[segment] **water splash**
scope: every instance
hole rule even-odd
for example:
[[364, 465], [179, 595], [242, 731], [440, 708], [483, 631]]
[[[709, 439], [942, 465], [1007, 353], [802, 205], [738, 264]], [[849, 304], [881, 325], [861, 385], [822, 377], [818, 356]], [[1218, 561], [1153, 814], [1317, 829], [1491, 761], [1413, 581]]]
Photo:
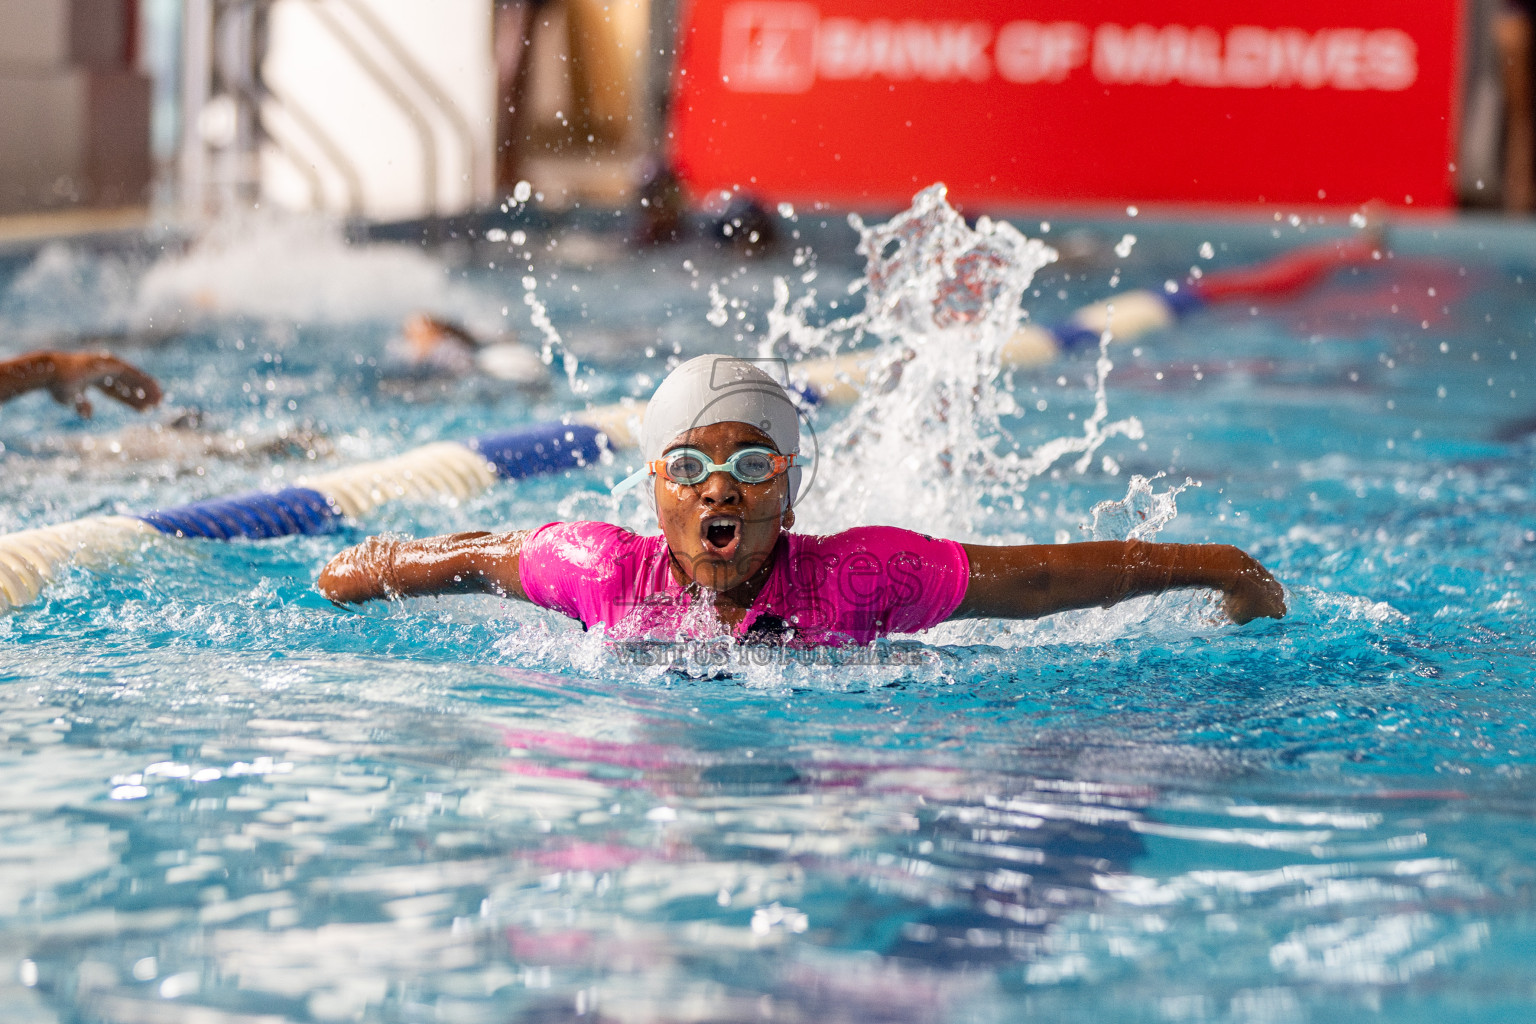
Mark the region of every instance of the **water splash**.
[[1138, 475], [1132, 475], [1125, 498], [1118, 501], [1106, 501], [1095, 505], [1091, 511], [1092, 522], [1089, 528], [1092, 540], [1154, 540], [1159, 532], [1178, 515], [1176, 497], [1194, 483], [1187, 477], [1182, 485], [1175, 486], [1160, 494], [1153, 492], [1151, 479]]
[[27, 339], [22, 344], [47, 342], [64, 333], [117, 332], [136, 326], [136, 286], [140, 269], [133, 260], [100, 256], [57, 240], [43, 246], [28, 266], [15, 277], [0, 303], [0, 312], [13, 334], [20, 333]]
[[538, 279], [530, 273], [522, 278], [523, 300], [528, 309], [532, 325], [539, 331], [541, 339], [540, 357], [544, 365], [551, 366], [558, 354], [561, 360], [561, 367], [574, 393], [585, 394], [587, 387], [586, 379], [578, 377], [580, 364], [549, 317], [546, 305], [538, 294]]
[[[207, 317], [235, 316], [336, 324], [398, 318], [412, 311], [474, 308], [476, 296], [450, 282], [445, 266], [427, 255], [404, 245], [349, 245], [339, 225], [317, 217], [263, 216], [220, 221], [183, 253], [160, 260], [144, 274], [138, 285], [138, 315], [158, 322], [195, 320]], [[491, 310], [475, 310], [490, 318]]]
[[788, 283], [778, 280], [763, 354], [831, 355], [873, 337], [879, 344], [868, 353], [869, 380], [848, 416], [830, 427], [820, 439], [815, 487], [806, 510], [815, 529], [838, 530], [862, 523], [883, 522], [953, 536], [975, 536], [993, 508], [1015, 509], [1027, 484], [1067, 455], [1079, 454], [1075, 469], [1085, 473], [1097, 448], [1114, 435], [1140, 436], [1140, 424], [1132, 418], [1110, 423], [1103, 384], [1112, 366], [1101, 343], [1096, 373], [1095, 407], [1079, 435], [1059, 437], [1024, 453], [1011, 441], [1003, 420], [1024, 414], [1004, 382], [1004, 349], [1020, 327], [1022, 297], [1036, 272], [1056, 258], [1054, 250], [1008, 224], [981, 217], [972, 228], [948, 202], [943, 184], [919, 192], [909, 209], [886, 223], [871, 226], [851, 215], [866, 273], [849, 291], [864, 293], [863, 310], [817, 326], [815, 291], [793, 298]]

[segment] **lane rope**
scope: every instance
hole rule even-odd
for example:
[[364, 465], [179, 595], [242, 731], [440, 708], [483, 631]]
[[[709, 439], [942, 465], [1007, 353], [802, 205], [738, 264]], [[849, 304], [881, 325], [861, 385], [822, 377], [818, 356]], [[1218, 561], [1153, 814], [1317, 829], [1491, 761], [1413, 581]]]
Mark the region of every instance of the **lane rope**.
[[[579, 468], [598, 462], [605, 450], [636, 446], [644, 404], [633, 399], [575, 414], [566, 422], [548, 423], [459, 442], [437, 442], [391, 457], [299, 479], [294, 485], [274, 492], [253, 492], [154, 510], [137, 516], [101, 515], [0, 536], [0, 614], [35, 602], [65, 565], [103, 568], [163, 536], [217, 540], [257, 540], [326, 533], [363, 518], [390, 500], [470, 499], [497, 482]], [[1335, 268], [1380, 258], [1380, 238], [1368, 235], [1307, 247], [1261, 265], [1212, 274], [1175, 293], [1131, 290], [1082, 308], [1057, 325], [1023, 324], [1001, 350], [1003, 366], [1018, 369], [1046, 365], [1062, 353], [1108, 340], [1125, 341], [1170, 326], [1183, 316], [1210, 303], [1244, 298], [1285, 296], [1306, 289]], [[790, 368], [791, 383], [809, 404], [847, 404], [858, 398], [880, 356], [870, 351], [802, 362]]]
[[133, 516], [96, 516], [0, 536], [0, 613], [32, 604], [66, 565], [101, 568], [131, 554], [161, 536], [215, 540], [263, 540], [287, 536], [323, 534], [339, 529], [345, 521], [361, 519], [386, 502], [404, 499], [469, 499], [497, 482], [582, 467], [598, 461], [609, 442], [601, 430], [585, 423], [549, 423], [457, 442], [437, 442], [391, 457], [305, 478], [284, 489], [208, 499]]

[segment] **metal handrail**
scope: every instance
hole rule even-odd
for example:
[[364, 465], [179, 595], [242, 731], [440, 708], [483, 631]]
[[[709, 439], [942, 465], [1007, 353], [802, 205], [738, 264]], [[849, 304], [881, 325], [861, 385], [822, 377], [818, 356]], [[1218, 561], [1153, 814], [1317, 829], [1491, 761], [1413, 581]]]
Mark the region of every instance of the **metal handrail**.
[[260, 82], [258, 74], [258, 84], [254, 86], [243, 82], [231, 83], [229, 90], [240, 103], [256, 112], [257, 145], [262, 140], [270, 141], [281, 155], [305, 178], [311, 197], [311, 205], [317, 209], [323, 207], [324, 193], [324, 184], [317, 170], [303, 159], [291, 144], [290, 140], [272, 131], [272, 127], [263, 115], [264, 99], [277, 99], [271, 90], [264, 82]]
[[[341, 177], [345, 188], [348, 216], [355, 216], [361, 213], [364, 188], [362, 178], [354, 164], [314, 118], [297, 102], [263, 82], [267, 97], [303, 131], [317, 147]], [[270, 127], [263, 116], [263, 125], [270, 135]], [[314, 207], [320, 208], [323, 204], [318, 197]], [[294, 156], [285, 152], [291, 160], [298, 162]], [[280, 148], [288, 149], [280, 144]]]
[[354, 59], [362, 70], [392, 99], [411, 124], [421, 145], [426, 208], [436, 214], [438, 207], [438, 177], [436, 141], [431, 124], [421, 112], [397, 86], [389, 74], [367, 52], [326, 7], [324, 0], [311, 0], [310, 6], [319, 21]]
[[310, 195], [310, 206], [314, 209], [322, 209], [324, 204], [324, 183], [316, 168], [302, 157], [284, 136], [283, 132], [274, 132], [270, 123], [262, 116], [261, 129], [264, 137], [276, 147], [277, 151], [304, 179]]
[[372, 10], [359, 0], [338, 0], [352, 11], [357, 19], [367, 25], [378, 41], [391, 55], [414, 81], [419, 89], [432, 101], [458, 134], [470, 173], [472, 191], [483, 170], [481, 148], [477, 145], [473, 126], [453, 99], [444, 92], [435, 80], [399, 41], [397, 37]]
[[[487, 175], [490, 152], [480, 144], [471, 120], [393, 32], [362, 0], [307, 0], [317, 24], [347, 53], [372, 84], [405, 118], [420, 147], [425, 212], [432, 216], [441, 209], [439, 131], [447, 131], [447, 141], [456, 142], [470, 182], [470, 203], [479, 199], [479, 184]], [[324, 205], [326, 187], [318, 163], [293, 147], [303, 135], [314, 147], [307, 152], [329, 166], [342, 178], [349, 215], [360, 213], [366, 198], [362, 170], [309, 110], [269, 86], [260, 70], [261, 56], [252, 53], [251, 82], [230, 83], [229, 90], [255, 117], [255, 132], [268, 138], [305, 178], [314, 205]], [[213, 32], [225, 7], [268, 6], [277, 0], [186, 0], [183, 28], [183, 137], [179, 162], [188, 208], [207, 212], [210, 156], [193, 127], [208, 101], [215, 62]], [[262, 114], [270, 105], [292, 120], [273, 135], [269, 114]]]

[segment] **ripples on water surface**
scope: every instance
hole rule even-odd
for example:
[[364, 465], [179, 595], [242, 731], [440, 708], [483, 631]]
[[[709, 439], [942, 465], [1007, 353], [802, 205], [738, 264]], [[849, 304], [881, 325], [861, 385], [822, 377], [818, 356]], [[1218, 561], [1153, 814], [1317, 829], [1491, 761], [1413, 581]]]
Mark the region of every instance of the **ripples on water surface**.
[[[110, 574], [69, 573], [43, 602], [0, 622], [0, 1021], [1233, 1021], [1528, 1021], [1536, 1010], [1536, 829], [1532, 829], [1533, 444], [1510, 426], [1535, 412], [1530, 230], [1450, 225], [1399, 229], [1390, 260], [1283, 306], [1215, 308], [1109, 355], [1108, 417], [1140, 420], [1143, 435], [1110, 437], [1081, 474], [1067, 461], [1031, 484], [1019, 509], [994, 502], [976, 514], [975, 535], [1044, 542], [1081, 536], [1096, 502], [1125, 497], [1130, 474], [1192, 480], [1162, 538], [1238, 542], [1273, 567], [1290, 591], [1290, 618], [1236, 629], [1212, 624], [1209, 601], [1187, 594], [1010, 627], [973, 623], [812, 664], [770, 664], [700, 649], [691, 675], [643, 665], [539, 611], [473, 598], [342, 613], [311, 592], [313, 573], [351, 536], [154, 547]], [[502, 314], [533, 339], [520, 278], [485, 266], [494, 250], [444, 266], [416, 253], [296, 246], [292, 276], [243, 286], [264, 247], [172, 264], [57, 247], [13, 264], [0, 312], [14, 338], [124, 326], [197, 302], [212, 308], [180, 343], [131, 353], [170, 385], [169, 407], [200, 406], [208, 433], [271, 447], [213, 457], [133, 449], [142, 421], [101, 405], [94, 436], [39, 398], [5, 408], [3, 529], [285, 483], [300, 472], [547, 418], [587, 400], [648, 393], [671, 351], [753, 350], [780, 275], [829, 319], [859, 271], [851, 231], [802, 220], [820, 278], [790, 256], [747, 267], [703, 250], [615, 260], [589, 238], [534, 239], [536, 293], [583, 368], [542, 396], [457, 386], [446, 397], [400, 395], [369, 366], [402, 311], [423, 304], [494, 328]], [[1106, 253], [1129, 224], [1089, 224], [1104, 258], [1045, 268], [1024, 302], [1043, 321], [1121, 288], [1258, 258], [1326, 230], [1141, 221], [1129, 257]], [[462, 506], [390, 507], [367, 526], [414, 534], [615, 514], [602, 492], [620, 466], [501, 488]], [[1078, 432], [1093, 409], [1092, 353], [1011, 378], [1021, 415], [999, 421], [1024, 450]], [[857, 465], [897, 516], [923, 496], [896, 468]]]

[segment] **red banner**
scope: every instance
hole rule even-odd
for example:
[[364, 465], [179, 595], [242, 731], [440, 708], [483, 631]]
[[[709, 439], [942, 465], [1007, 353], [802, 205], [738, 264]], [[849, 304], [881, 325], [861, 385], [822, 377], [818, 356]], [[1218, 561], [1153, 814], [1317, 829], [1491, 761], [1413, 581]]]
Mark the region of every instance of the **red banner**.
[[1293, 0], [1285, 4], [1245, 4], [1231, 0], [978, 0], [958, 6], [906, 0], [693, 0], [683, 25], [672, 121], [674, 162], [686, 182], [697, 190], [738, 187], [766, 200], [821, 200], [858, 205], [902, 204], [927, 184], [944, 180], [957, 200], [980, 203], [1143, 201], [1352, 205], [1375, 199], [1398, 205], [1447, 206], [1454, 202], [1453, 171], [1462, 17], [1461, 0]]

